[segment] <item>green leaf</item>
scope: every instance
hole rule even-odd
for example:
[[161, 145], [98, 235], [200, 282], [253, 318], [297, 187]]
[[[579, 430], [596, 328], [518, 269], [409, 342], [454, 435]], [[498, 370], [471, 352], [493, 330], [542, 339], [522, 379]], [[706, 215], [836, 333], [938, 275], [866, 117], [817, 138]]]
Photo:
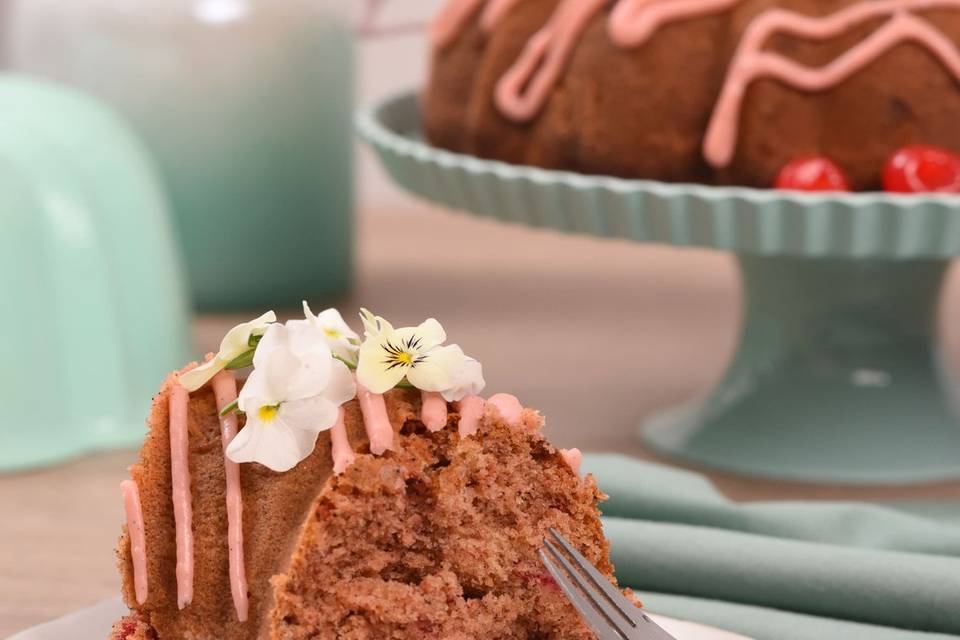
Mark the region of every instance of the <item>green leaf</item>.
[[244, 368], [252, 366], [255, 349], [252, 348], [238, 356], [226, 364], [226, 369], [231, 370]]
[[222, 408], [219, 412], [219, 416], [223, 417], [233, 411], [238, 409], [238, 400], [235, 399], [234, 401]]
[[259, 343], [263, 336], [263, 333], [255, 334], [251, 333], [250, 337], [248, 339], [248, 346], [255, 349]]

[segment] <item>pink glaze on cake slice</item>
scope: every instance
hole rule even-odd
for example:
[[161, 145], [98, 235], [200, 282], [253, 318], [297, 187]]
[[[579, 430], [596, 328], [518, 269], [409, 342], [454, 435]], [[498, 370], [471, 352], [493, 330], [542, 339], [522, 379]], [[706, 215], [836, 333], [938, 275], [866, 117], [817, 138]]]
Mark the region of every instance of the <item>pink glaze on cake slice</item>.
[[192, 523], [191, 482], [189, 466], [188, 415], [189, 394], [180, 384], [174, 384], [169, 395], [169, 415], [170, 451], [173, 507], [176, 524], [175, 532], [176, 542], [176, 566], [178, 605], [181, 610], [193, 600], [194, 554]]
[[421, 410], [421, 420], [428, 429], [432, 431], [438, 431], [446, 427], [448, 413], [446, 401], [440, 393], [429, 391], [421, 391], [421, 398], [422, 405]]

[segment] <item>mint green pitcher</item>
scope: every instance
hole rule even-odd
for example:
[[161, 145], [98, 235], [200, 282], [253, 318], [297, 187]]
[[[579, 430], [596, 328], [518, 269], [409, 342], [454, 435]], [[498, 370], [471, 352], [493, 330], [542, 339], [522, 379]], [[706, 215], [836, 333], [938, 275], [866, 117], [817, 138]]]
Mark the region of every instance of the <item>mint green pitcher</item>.
[[29, 79], [9, 75], [0, 77], [0, 213], [0, 308], [4, 329], [0, 344], [0, 471], [45, 464], [94, 449], [135, 444], [142, 439], [149, 402], [166, 373], [187, 361], [191, 353], [185, 291], [167, 209], [156, 174], [138, 140], [113, 113], [80, 92]]

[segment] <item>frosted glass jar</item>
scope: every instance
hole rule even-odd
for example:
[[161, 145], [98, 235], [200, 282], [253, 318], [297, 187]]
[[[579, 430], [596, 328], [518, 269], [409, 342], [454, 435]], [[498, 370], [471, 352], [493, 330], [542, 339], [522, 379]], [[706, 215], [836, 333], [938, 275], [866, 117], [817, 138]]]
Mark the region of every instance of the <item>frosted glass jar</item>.
[[107, 100], [131, 121], [157, 160], [174, 210], [195, 302], [203, 309], [298, 305], [301, 297], [321, 297], [344, 292], [350, 281], [352, 225], [351, 117], [352, 101], [352, 41], [344, 14], [350, 2], [333, 0], [54, 0], [11, 0], [7, 11], [4, 59], [9, 67], [74, 83]]

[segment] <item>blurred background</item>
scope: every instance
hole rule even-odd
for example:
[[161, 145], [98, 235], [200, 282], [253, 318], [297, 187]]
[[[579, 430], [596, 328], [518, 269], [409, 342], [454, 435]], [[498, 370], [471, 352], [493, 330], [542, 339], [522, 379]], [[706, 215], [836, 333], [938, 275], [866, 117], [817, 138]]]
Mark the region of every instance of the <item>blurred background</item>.
[[[168, 0], [6, 1], [3, 6], [0, 95], [0, 211], [6, 228], [0, 239], [0, 307], [12, 323], [0, 348], [4, 415], [0, 429], [0, 636], [118, 593], [112, 551], [122, 518], [118, 487], [134, 457], [150, 398], [167, 372], [214, 349], [227, 328], [273, 307], [283, 319], [298, 314], [303, 297], [317, 310], [336, 305], [349, 321], [362, 305], [404, 326], [436, 315], [454, 341], [483, 362], [489, 393], [508, 391], [547, 416], [547, 435], [560, 446], [657, 458], [642, 447], [635, 431], [643, 416], [706, 391], [722, 374], [736, 339], [740, 289], [734, 260], [726, 253], [607, 241], [498, 224], [416, 200], [393, 185], [353, 132], [352, 109], [423, 84], [429, 57], [422, 27], [442, 1], [369, 3], [323, 0]], [[960, 483], [946, 481], [907, 486], [859, 487], [753, 479], [709, 471], [718, 488], [734, 498], [960, 497]], [[956, 362], [957, 277], [950, 273], [940, 319], [951, 362]]]

